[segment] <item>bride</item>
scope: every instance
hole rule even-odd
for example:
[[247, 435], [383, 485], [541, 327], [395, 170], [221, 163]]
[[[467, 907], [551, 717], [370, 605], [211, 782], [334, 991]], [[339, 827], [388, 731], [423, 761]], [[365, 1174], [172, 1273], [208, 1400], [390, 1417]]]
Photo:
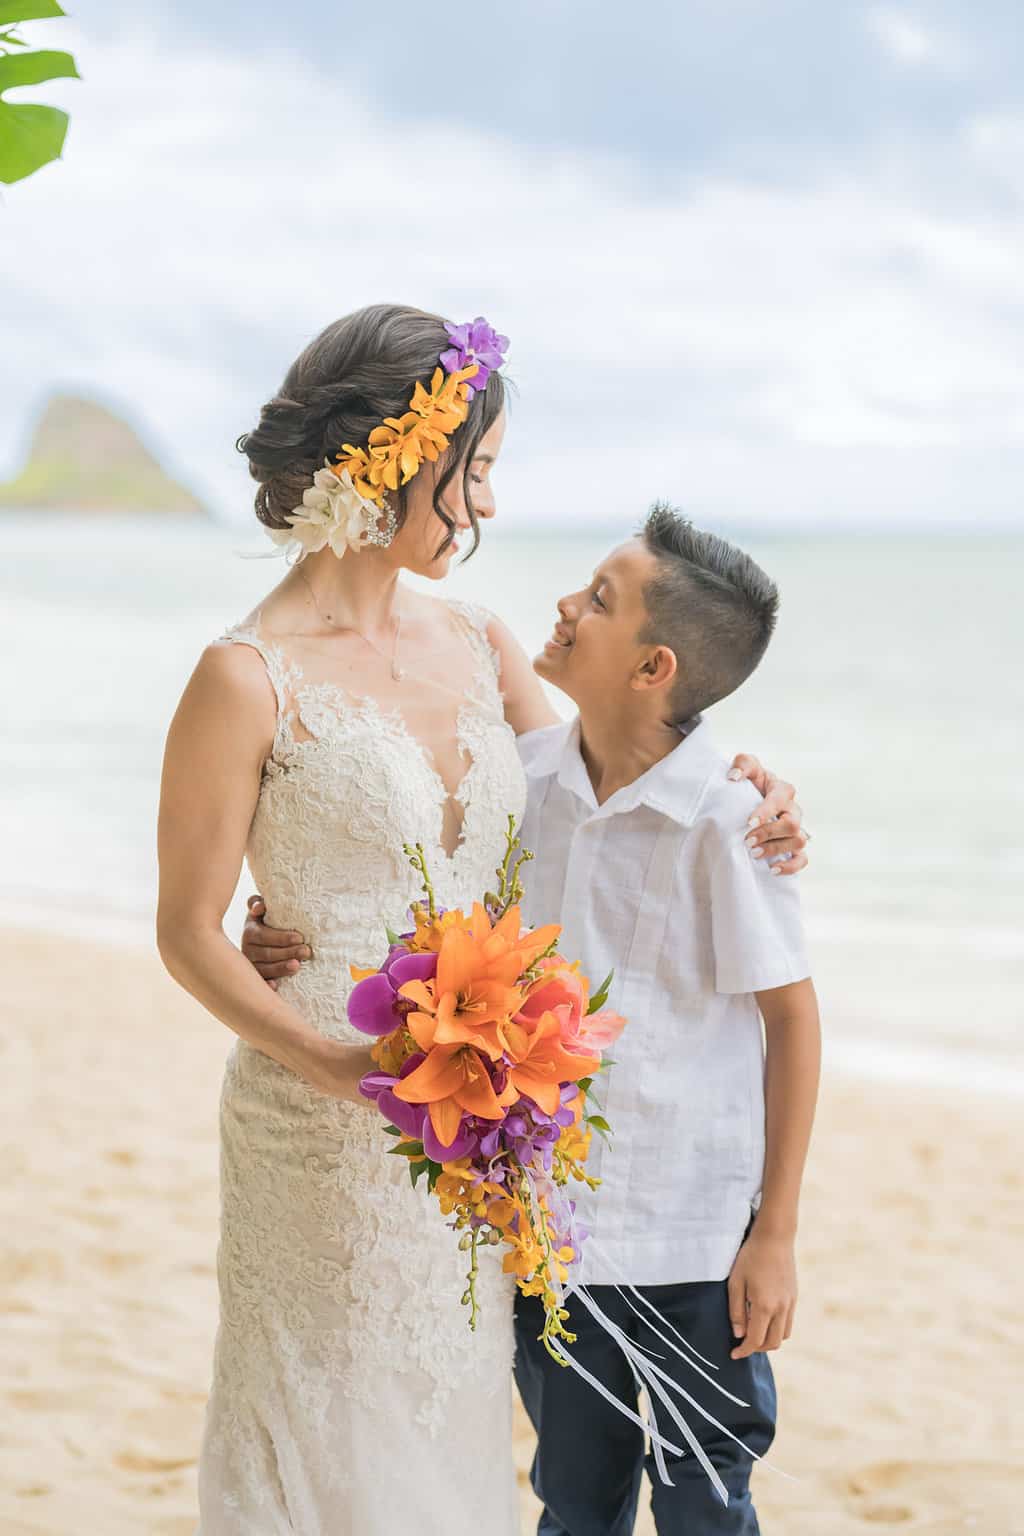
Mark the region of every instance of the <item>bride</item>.
[[[442, 906], [467, 905], [491, 884], [509, 814], [521, 817], [526, 793], [514, 737], [556, 719], [522, 650], [502, 623], [470, 605], [416, 593], [398, 580], [402, 570], [441, 579], [461, 546], [474, 550], [495, 507], [490, 478], [504, 435], [503, 339], [482, 320], [458, 328], [410, 307], [374, 306], [334, 322], [299, 355], [254, 431], [239, 440], [257, 482], [256, 513], [275, 539], [301, 556], [254, 614], [203, 653], [169, 729], [161, 799], [158, 945], [170, 974], [239, 1037], [228, 1056], [221, 1100], [220, 1322], [199, 1472], [200, 1536], [386, 1536], [412, 1520], [421, 1536], [516, 1536], [519, 1527], [511, 1441], [512, 1306], [496, 1250], [483, 1250], [479, 1283], [483, 1325], [471, 1334], [461, 1306], [465, 1261], [433, 1204], [410, 1186], [404, 1160], [385, 1155], [378, 1116], [356, 1089], [372, 1060], [346, 1018], [349, 966], [379, 963], [386, 930], [418, 895], [419, 880], [401, 845], [423, 843]], [[221, 927], [246, 857], [263, 896], [268, 924], [305, 935], [313, 957], [268, 988]], [[790, 849], [796, 809], [776, 823], [778, 852]], [[766, 802], [769, 815], [789, 810], [792, 791], [781, 785]]]

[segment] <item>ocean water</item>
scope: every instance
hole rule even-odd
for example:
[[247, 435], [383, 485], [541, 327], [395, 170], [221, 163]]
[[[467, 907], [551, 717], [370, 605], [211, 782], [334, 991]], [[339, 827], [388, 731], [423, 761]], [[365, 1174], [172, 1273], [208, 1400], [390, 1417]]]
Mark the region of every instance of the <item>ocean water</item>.
[[[781, 584], [783, 605], [778, 635], [755, 678], [708, 717], [724, 750], [749, 749], [797, 784], [813, 840], [813, 868], [800, 878], [831, 1063], [917, 1082], [1024, 1093], [1020, 1044], [1024, 1007], [1024, 611], [1019, 596], [1024, 537], [758, 536], [740, 540]], [[12, 924], [151, 944], [156, 883], [155, 818], [163, 733], [201, 647], [254, 606], [282, 572], [273, 561], [240, 558], [269, 547], [258, 531], [231, 532], [204, 524], [39, 517], [2, 520], [6, 554], [0, 570], [0, 636], [4, 683], [0, 735], [0, 911]], [[532, 653], [549, 633], [557, 595], [582, 584], [611, 538], [517, 534], [496, 527], [472, 561], [449, 577], [447, 590], [483, 603], [504, 616]]]

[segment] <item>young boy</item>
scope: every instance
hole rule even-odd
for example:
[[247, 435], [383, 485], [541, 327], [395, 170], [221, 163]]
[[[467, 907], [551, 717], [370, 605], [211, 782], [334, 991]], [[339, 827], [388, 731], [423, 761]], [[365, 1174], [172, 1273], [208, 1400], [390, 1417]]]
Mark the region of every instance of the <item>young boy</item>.
[[[563, 952], [578, 955], [594, 980], [616, 970], [609, 1005], [627, 1018], [602, 1095], [614, 1136], [608, 1148], [596, 1136], [588, 1167], [604, 1182], [579, 1198], [577, 1217], [587, 1231], [581, 1278], [600, 1307], [733, 1433], [763, 1455], [774, 1435], [775, 1392], [765, 1350], [776, 1349], [790, 1333], [796, 1298], [794, 1247], [799, 1192], [816, 1098], [819, 1058], [819, 1015], [805, 957], [795, 885], [751, 858], [736, 831], [736, 791], [699, 715], [747, 679], [765, 652], [776, 618], [778, 590], [750, 558], [658, 505], [638, 537], [612, 552], [583, 591], [562, 599], [554, 634], [533, 666], [574, 700], [578, 718], [519, 739], [530, 790], [522, 841], [534, 851], [525, 916], [563, 922]], [[643, 1434], [574, 1372], [553, 1362], [537, 1339], [543, 1320], [538, 1299], [517, 1297], [517, 1383], [539, 1438], [532, 1483], [545, 1506], [537, 1536], [627, 1536], [632, 1533], [645, 1457]], [[759, 1529], [749, 1494], [750, 1456], [679, 1402], [729, 1491], [725, 1508], [695, 1457], [667, 1458], [672, 1487], [665, 1486], [648, 1457], [655, 1523], [660, 1534], [752, 1536]], [[612, 1338], [570, 1297], [573, 1356], [625, 1403], [637, 1401], [631, 1369]], [[656, 1335], [668, 1331], [618, 1284], [634, 1286], [717, 1369], [715, 1380], [750, 1406], [740, 1409], [700, 1380]], [[672, 1421], [659, 1406], [660, 1431], [672, 1440]], [[739, 786], [753, 811], [760, 799], [753, 787]]]
[[[763, 803], [752, 786], [731, 784], [700, 712], [738, 688], [762, 658], [775, 624], [778, 591], [749, 557], [657, 505], [638, 536], [610, 553], [585, 589], [559, 601], [559, 622], [533, 667], [577, 704], [578, 717], [519, 738], [530, 794], [521, 838], [534, 851], [525, 906], [528, 920], [563, 923], [563, 952], [578, 955], [594, 982], [615, 969], [609, 1005], [628, 1019], [601, 1094], [615, 1137], [608, 1148], [596, 1137], [587, 1166], [603, 1183], [579, 1198], [577, 1217], [588, 1234], [581, 1278], [602, 1310], [752, 1450], [764, 1454], [774, 1437], [775, 1392], [766, 1354], [789, 1336], [796, 1299], [794, 1245], [799, 1190], [816, 1098], [819, 1046], [817, 1008], [804, 954], [797, 891], [767, 858], [751, 858], [736, 821]], [[517, 1383], [539, 1439], [532, 1484], [544, 1505], [537, 1536], [628, 1536], [633, 1528], [645, 1459], [644, 1435], [573, 1371], [554, 1363], [538, 1340], [543, 1316], [537, 1298], [517, 1297]], [[679, 1402], [729, 1492], [726, 1508], [694, 1456], [667, 1457], [668, 1487], [648, 1459], [659, 1536], [755, 1536], [759, 1528], [749, 1495], [750, 1456]], [[633, 1373], [612, 1337], [570, 1298], [573, 1357], [623, 1402], [636, 1403]], [[690, 1371], [654, 1331], [667, 1332], [645, 1304], [618, 1287], [632, 1286], [715, 1367], [714, 1379], [748, 1406], [740, 1408]], [[659, 1408], [660, 1431], [673, 1439], [670, 1417]], [[268, 938], [247, 933], [247, 953]]]

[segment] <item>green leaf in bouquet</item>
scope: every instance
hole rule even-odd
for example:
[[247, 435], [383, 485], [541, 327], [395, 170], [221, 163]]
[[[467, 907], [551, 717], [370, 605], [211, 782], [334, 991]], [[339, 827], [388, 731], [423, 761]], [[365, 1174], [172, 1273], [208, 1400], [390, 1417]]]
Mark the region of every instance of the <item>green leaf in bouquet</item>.
[[610, 1126], [604, 1117], [600, 1115], [585, 1116], [585, 1123], [590, 1127], [598, 1131], [606, 1140], [610, 1138], [613, 1133]]
[[592, 996], [588, 1009], [588, 1016], [602, 1009], [607, 1001], [614, 976], [614, 970], [608, 974], [596, 993]]
[[[46, 164], [61, 157], [69, 119], [66, 113], [54, 107], [32, 104], [12, 104], [2, 99], [5, 91], [19, 87], [36, 85], [56, 78], [80, 78], [71, 54], [55, 51], [35, 51], [24, 53], [0, 53], [0, 183], [10, 184], [25, 178]], [[7, 19], [0, 7], [0, 21]], [[21, 6], [14, 9], [26, 10], [36, 8]]]
[[432, 1193], [439, 1178], [443, 1171], [443, 1166], [433, 1161], [429, 1161], [428, 1166], [428, 1190]]
[[425, 1159], [420, 1161], [411, 1161], [409, 1165], [411, 1182], [415, 1189], [421, 1176], [428, 1171], [430, 1161]]
[[422, 1141], [409, 1141], [388, 1149], [389, 1154], [409, 1156], [414, 1158], [421, 1157], [425, 1154]]
[[390, 946], [399, 945], [402, 941], [401, 935], [397, 934], [390, 926], [386, 926], [386, 935]]
[[593, 1081], [593, 1077], [585, 1077], [578, 1080], [577, 1086], [585, 1095], [589, 1093]]
[[384, 1127], [385, 1133], [389, 1134], [400, 1135], [402, 1134], [399, 1128], [393, 1125], [388, 1125]]

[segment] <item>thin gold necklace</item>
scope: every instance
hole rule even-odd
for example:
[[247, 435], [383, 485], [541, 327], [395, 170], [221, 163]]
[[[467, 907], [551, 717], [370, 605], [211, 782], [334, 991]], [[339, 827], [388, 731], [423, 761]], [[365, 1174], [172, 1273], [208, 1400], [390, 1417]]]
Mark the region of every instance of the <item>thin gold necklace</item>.
[[392, 652], [390, 657], [361, 631], [350, 625], [342, 625], [333, 620], [321, 607], [309, 578], [300, 565], [295, 567], [310, 593], [315, 608], [322, 621], [336, 631], [355, 634], [380, 655], [389, 664], [392, 680], [401, 681], [405, 678], [405, 671], [398, 665], [397, 657], [399, 638], [401, 630], [402, 616], [400, 611], [395, 612], [395, 631]]

